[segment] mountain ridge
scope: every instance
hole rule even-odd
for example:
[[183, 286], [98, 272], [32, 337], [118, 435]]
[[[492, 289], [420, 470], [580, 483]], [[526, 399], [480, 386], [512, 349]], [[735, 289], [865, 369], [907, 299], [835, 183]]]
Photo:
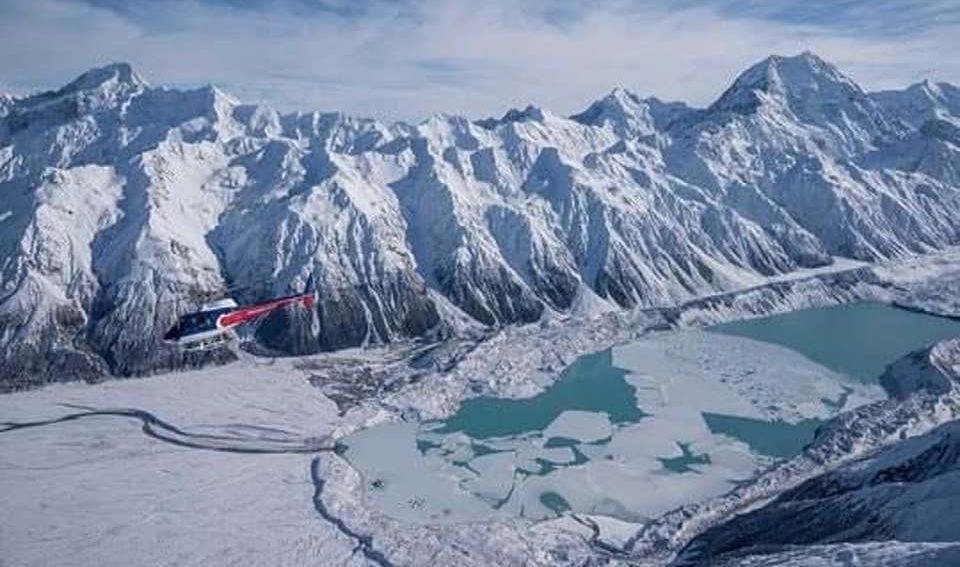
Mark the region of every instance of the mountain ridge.
[[533, 322], [550, 313], [588, 309], [668, 305], [705, 293], [727, 291], [800, 268], [828, 264], [836, 256], [875, 260], [934, 250], [960, 241], [955, 110], [948, 99], [917, 126], [917, 114], [896, 96], [869, 94], [814, 54], [770, 58], [750, 68], [712, 105], [700, 110], [617, 89], [568, 119], [532, 106], [476, 122], [457, 116], [435, 116], [414, 125], [326, 113], [279, 113], [268, 107], [244, 104], [213, 86], [182, 90], [150, 86], [128, 65], [120, 63], [89, 71], [59, 90], [12, 99], [0, 107], [0, 193], [9, 196], [0, 217], [0, 367], [5, 389], [36, 385], [55, 373], [86, 379], [148, 372], [222, 360], [229, 354], [185, 355], [159, 341], [164, 330], [198, 298], [237, 289], [238, 300], [251, 301], [297, 288], [313, 273], [322, 295], [316, 312], [321, 332], [313, 337], [301, 313], [284, 312], [260, 325], [255, 339], [276, 352], [299, 353], [422, 337], [439, 338], [471, 327]]

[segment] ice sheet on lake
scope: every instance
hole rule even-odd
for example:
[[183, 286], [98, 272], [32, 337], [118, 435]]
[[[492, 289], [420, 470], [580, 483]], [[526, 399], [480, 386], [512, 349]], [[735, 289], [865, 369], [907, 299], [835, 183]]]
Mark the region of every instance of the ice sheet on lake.
[[627, 379], [637, 387], [639, 404], [644, 411], [660, 414], [695, 413], [709, 412], [772, 420], [779, 419], [792, 422], [807, 418], [826, 418], [836, 413], [838, 402], [844, 402], [840, 409], [849, 409], [883, 397], [880, 386], [862, 384], [842, 374], [830, 370], [787, 348], [745, 338], [700, 331], [687, 331], [661, 334], [613, 349], [614, 364], [631, 372]]
[[[349, 438], [351, 464], [364, 472], [366, 499], [375, 506], [391, 510], [397, 519], [430, 523], [446, 521], [455, 511], [458, 520], [474, 520], [491, 516], [491, 508], [477, 498], [458, 488], [463, 475], [457, 471], [457, 459], [422, 459], [416, 448], [417, 424], [394, 423], [387, 426], [379, 426], [358, 432]], [[497, 473], [488, 469], [492, 477]]]
[[544, 439], [557, 438], [571, 439], [586, 443], [599, 441], [611, 437], [612, 429], [610, 421], [606, 414], [581, 411], [565, 411], [544, 430], [543, 435]]
[[823, 418], [882, 397], [880, 387], [861, 384], [782, 347], [738, 337], [695, 331], [666, 333], [613, 349], [613, 365], [628, 371], [626, 380], [635, 387], [637, 404], [648, 415], [634, 422], [613, 426], [603, 412], [565, 411], [544, 429], [508, 437], [474, 440], [460, 432], [442, 434], [436, 424], [385, 424], [348, 436], [346, 457], [365, 477], [369, 504], [393, 517], [424, 524], [469, 521], [512, 514], [535, 519], [549, 518], [566, 509], [633, 520], [656, 516], [680, 505], [726, 492], [733, 484], [748, 479], [773, 459], [757, 453], [742, 441], [709, 430], [702, 414], [707, 413], [792, 423], [811, 418]]

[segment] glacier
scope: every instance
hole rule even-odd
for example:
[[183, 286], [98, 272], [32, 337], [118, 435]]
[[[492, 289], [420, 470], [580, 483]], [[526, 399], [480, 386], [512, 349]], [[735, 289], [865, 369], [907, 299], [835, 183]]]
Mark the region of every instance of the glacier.
[[0, 100], [0, 386], [14, 391], [53, 381], [145, 374], [234, 360], [229, 350], [183, 354], [159, 340], [176, 317], [206, 299], [227, 293], [247, 302], [299, 288], [313, 274], [321, 294], [316, 335], [302, 314], [287, 311], [267, 320], [248, 339], [260, 353], [289, 354], [465, 336], [552, 317], [662, 307], [849, 262], [881, 262], [944, 249], [958, 242], [958, 96], [952, 85], [924, 83], [899, 91], [867, 93], [832, 65], [810, 53], [771, 57], [746, 70], [714, 103], [703, 109], [639, 96], [618, 88], [568, 119], [532, 105], [490, 120], [438, 115], [415, 124], [358, 118], [336, 113], [287, 113], [242, 103], [216, 87], [177, 89], [150, 85], [125, 63], [91, 70], [58, 90]]

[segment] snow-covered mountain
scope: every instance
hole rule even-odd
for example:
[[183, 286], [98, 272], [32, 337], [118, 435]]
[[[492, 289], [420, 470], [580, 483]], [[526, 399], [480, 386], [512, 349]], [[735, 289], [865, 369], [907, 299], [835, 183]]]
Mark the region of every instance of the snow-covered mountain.
[[936, 120], [957, 122], [957, 118], [960, 114], [960, 89], [947, 83], [936, 83], [929, 81], [923, 81], [900, 91], [883, 91], [872, 93], [870, 97], [885, 108], [895, 117], [914, 129], [920, 129], [927, 121]]
[[672, 304], [702, 293], [734, 289], [768, 276], [830, 263], [835, 255], [871, 260], [936, 249], [960, 241], [957, 89], [937, 84], [937, 97], [915, 92], [867, 94], [830, 64], [807, 52], [795, 57], [771, 57], [750, 68], [712, 105], [702, 110], [616, 90], [569, 119], [532, 106], [477, 123], [457, 116], [435, 116], [417, 125], [315, 113], [279, 114], [268, 107], [245, 105], [214, 87], [186, 90], [150, 86], [125, 63], [94, 69], [57, 91], [0, 100], [0, 370], [5, 388], [26, 386], [52, 376], [77, 378], [136, 373], [203, 362], [164, 346], [157, 337], [200, 300], [229, 290], [243, 302], [298, 288], [313, 273], [321, 293], [318, 337], [292, 311], [267, 321], [257, 332], [262, 345], [291, 353], [449, 333], [465, 325], [496, 325], [537, 320], [547, 312]]
[[874, 164], [925, 173], [942, 181], [956, 186], [960, 185], [960, 113], [960, 89], [946, 83], [923, 82], [913, 85], [902, 91], [885, 91], [872, 94], [872, 98], [883, 106], [885, 110], [912, 131], [903, 137], [877, 161], [869, 160]]

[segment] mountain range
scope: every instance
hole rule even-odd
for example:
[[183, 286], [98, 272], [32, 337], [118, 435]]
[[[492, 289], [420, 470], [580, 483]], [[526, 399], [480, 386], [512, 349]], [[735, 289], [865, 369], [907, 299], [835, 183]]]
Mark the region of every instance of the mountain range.
[[219, 294], [250, 302], [301, 288], [312, 275], [321, 294], [313, 323], [302, 312], [288, 311], [267, 319], [251, 337], [262, 350], [295, 354], [407, 339], [442, 337], [466, 328], [533, 322], [551, 314], [670, 305], [703, 294], [736, 289], [799, 269], [829, 265], [837, 256], [872, 262], [940, 249], [960, 241], [960, 89], [945, 83], [920, 83], [899, 91], [867, 92], [833, 66], [810, 52], [790, 57], [772, 56], [747, 69], [706, 109], [641, 97], [619, 88], [569, 118], [532, 106], [482, 121], [438, 114], [416, 125], [352, 117], [337, 113], [281, 113], [264, 106], [243, 104], [214, 86], [187, 90], [150, 85], [125, 63], [90, 70], [60, 89], [22, 97], [0, 97], [0, 389], [18, 389], [50, 381], [145, 373], [231, 357], [230, 352], [183, 353], [159, 339], [180, 314]]

